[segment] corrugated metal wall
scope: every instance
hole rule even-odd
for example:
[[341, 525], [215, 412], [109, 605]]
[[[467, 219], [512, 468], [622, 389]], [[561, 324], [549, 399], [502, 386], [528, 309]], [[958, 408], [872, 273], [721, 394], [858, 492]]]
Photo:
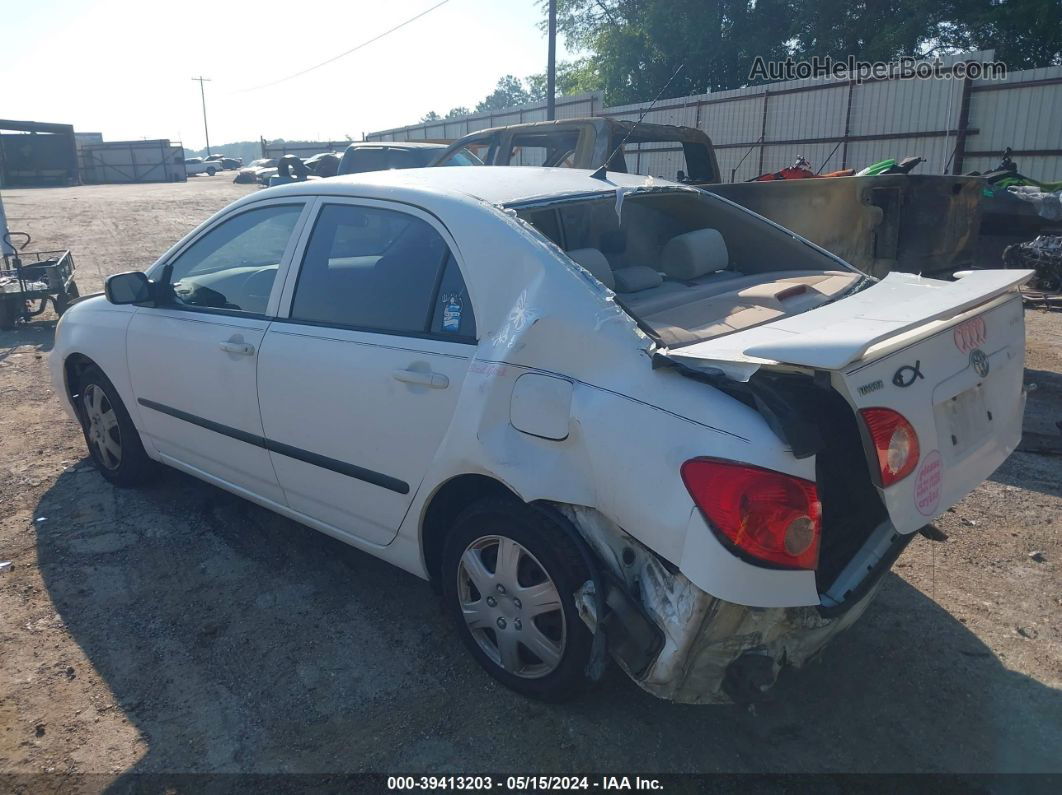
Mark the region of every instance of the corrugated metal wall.
[[[510, 109], [470, 115], [370, 133], [365, 136], [367, 141], [450, 141], [478, 130], [506, 125], [547, 120], [546, 104], [542, 102]], [[589, 93], [558, 98], [556, 102], [556, 118], [561, 119], [602, 115], [603, 102], [601, 93]]]
[[120, 141], [81, 145], [78, 149], [82, 181], [87, 184], [116, 183], [137, 183], [186, 181], [187, 176], [184, 164], [184, 150], [180, 144], [173, 144], [167, 139]]
[[[799, 155], [810, 159], [813, 170], [831, 171], [848, 167], [857, 169], [890, 157], [922, 156], [927, 160], [914, 173], [964, 173], [994, 168], [1004, 148], [1010, 146], [1021, 173], [1045, 181], [1062, 180], [1062, 66], [1011, 73], [1005, 80], [917, 79], [868, 81], [858, 84], [844, 80], [798, 80], [662, 101], [644, 117], [646, 122], [691, 126], [704, 130], [715, 143], [723, 181], [741, 181], [791, 165]], [[453, 139], [482, 128], [546, 119], [543, 104], [367, 134], [368, 141]], [[557, 118], [599, 115], [636, 120], [649, 103], [605, 108], [597, 93], [557, 99]], [[637, 146], [628, 146], [628, 166], [638, 172], [673, 178], [683, 166], [679, 152], [639, 152]], [[993, 61], [993, 50], [948, 57], [944, 63]]]

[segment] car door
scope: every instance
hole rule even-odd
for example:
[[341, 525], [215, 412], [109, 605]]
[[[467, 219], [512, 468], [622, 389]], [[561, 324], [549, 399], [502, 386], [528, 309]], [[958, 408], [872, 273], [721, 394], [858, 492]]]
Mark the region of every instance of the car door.
[[291, 508], [342, 533], [379, 545], [392, 540], [451, 421], [475, 342], [475, 322], [452, 239], [435, 218], [417, 209], [384, 202], [323, 199], [302, 253], [300, 269], [289, 274], [282, 304], [288, 307], [266, 333], [259, 360], [259, 401], [273, 464]]
[[233, 211], [205, 230], [164, 264], [172, 265], [173, 299], [164, 306], [138, 308], [127, 331], [127, 356], [132, 388], [136, 397], [144, 435], [168, 463], [193, 472], [212, 476], [239, 490], [282, 504], [284, 499], [262, 440], [263, 432], [257, 398], [256, 367], [261, 342], [279, 300], [286, 265], [294, 249], [307, 203], [305, 199], [261, 202]]

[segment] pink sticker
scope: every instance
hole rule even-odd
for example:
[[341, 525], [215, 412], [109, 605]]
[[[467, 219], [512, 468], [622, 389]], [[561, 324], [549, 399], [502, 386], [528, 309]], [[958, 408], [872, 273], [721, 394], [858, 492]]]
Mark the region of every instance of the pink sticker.
[[954, 328], [953, 336], [956, 347], [963, 353], [968, 353], [974, 349], [982, 346], [987, 338], [987, 328], [983, 317], [977, 316], [961, 323]]
[[507, 371], [507, 367], [503, 365], [499, 365], [479, 362], [474, 362], [470, 367], [470, 372], [484, 375], [489, 378], [506, 376]]
[[914, 497], [915, 506], [923, 516], [937, 516], [940, 499], [943, 474], [943, 466], [941, 454], [935, 449], [923, 459], [916, 478]]

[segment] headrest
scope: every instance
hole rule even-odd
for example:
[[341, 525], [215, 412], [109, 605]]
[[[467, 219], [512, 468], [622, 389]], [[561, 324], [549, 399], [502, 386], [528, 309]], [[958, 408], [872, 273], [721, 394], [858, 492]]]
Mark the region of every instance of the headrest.
[[716, 229], [706, 228], [676, 236], [667, 243], [662, 251], [660, 267], [670, 278], [678, 280], [691, 280], [707, 274], [725, 269], [729, 264], [729, 256], [723, 237]]
[[567, 251], [567, 256], [587, 270], [606, 286], [615, 291], [615, 283], [612, 269], [604, 255], [598, 249], [590, 248], [584, 248]]
[[660, 274], [651, 268], [644, 266], [632, 266], [618, 269], [613, 272], [614, 281], [616, 285], [615, 290], [620, 293], [629, 293], [638, 292], [660, 286], [663, 280]]

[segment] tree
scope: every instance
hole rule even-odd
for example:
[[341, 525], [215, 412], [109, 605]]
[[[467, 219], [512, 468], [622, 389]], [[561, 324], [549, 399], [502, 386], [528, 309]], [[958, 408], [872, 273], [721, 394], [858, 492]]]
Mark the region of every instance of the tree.
[[[555, 96], [568, 96], [581, 93], [602, 90], [604, 86], [600, 75], [589, 58], [583, 58], [578, 60], [557, 63]], [[546, 100], [547, 84], [546, 72], [531, 75], [524, 79], [531, 102], [540, 102]]]
[[450, 109], [446, 114], [445, 118], [450, 119], [464, 116], [471, 115], [472, 111], [468, 108], [464, 106], [459, 106]]
[[[996, 49], [997, 57], [1014, 69], [1062, 63], [1062, 3], [1057, 0], [821, 0], [558, 0], [558, 28], [569, 46], [590, 52], [575, 71], [576, 86], [604, 90], [609, 105], [646, 101], [654, 97], [680, 65], [685, 66], [665, 94], [672, 97], [749, 85], [751, 64], [758, 55], [766, 61], [817, 56], [891, 62], [902, 56], [922, 57], [974, 49]], [[562, 74], [558, 68], [558, 94]]]
[[422, 123], [436, 121], [440, 119], [439, 114], [432, 110], [422, 116], [420, 120]]
[[558, 0], [558, 28], [569, 45], [592, 53], [572, 72], [579, 85], [605, 89], [607, 104], [626, 104], [653, 98], [682, 65], [682, 71], [668, 87], [667, 96], [674, 97], [741, 86], [747, 82], [752, 63], [757, 54], [768, 60], [782, 60], [790, 53], [786, 43], [791, 37], [794, 0]]
[[996, 59], [1005, 63], [1011, 69], [1023, 69], [1062, 64], [1062, 4], [1056, 0], [1010, 0], [1000, 3], [977, 0], [953, 0], [949, 4], [950, 11], [948, 24], [942, 27], [940, 34], [943, 44], [959, 50], [982, 49], [996, 49]]
[[476, 105], [475, 112], [481, 112], [504, 109], [526, 104], [531, 101], [530, 96], [520, 80], [511, 74], [499, 79], [495, 89]]

